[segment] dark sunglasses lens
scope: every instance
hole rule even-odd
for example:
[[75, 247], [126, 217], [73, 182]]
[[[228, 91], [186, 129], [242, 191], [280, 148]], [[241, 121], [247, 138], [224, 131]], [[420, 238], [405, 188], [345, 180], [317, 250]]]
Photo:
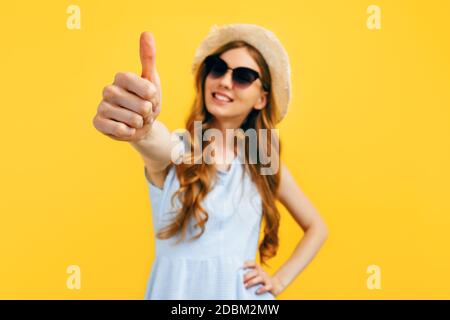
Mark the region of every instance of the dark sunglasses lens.
[[252, 84], [258, 77], [257, 73], [247, 68], [238, 68], [234, 70], [233, 75], [233, 79], [238, 87], [246, 87]]
[[217, 78], [222, 76], [226, 73], [227, 69], [227, 66], [225, 62], [220, 59], [216, 57], [211, 57], [208, 62], [209, 67], [209, 71], [210, 75]]

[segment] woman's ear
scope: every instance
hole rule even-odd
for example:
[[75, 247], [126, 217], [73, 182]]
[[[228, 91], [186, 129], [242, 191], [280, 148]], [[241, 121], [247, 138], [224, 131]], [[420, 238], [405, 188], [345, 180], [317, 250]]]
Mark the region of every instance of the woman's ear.
[[267, 102], [267, 98], [268, 92], [263, 90], [260, 97], [256, 103], [254, 107], [254, 109], [260, 110], [262, 109], [266, 106]]

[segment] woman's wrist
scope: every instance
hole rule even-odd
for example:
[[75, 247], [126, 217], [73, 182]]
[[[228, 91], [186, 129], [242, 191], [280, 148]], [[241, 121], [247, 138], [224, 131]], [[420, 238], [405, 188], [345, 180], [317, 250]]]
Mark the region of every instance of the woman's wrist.
[[273, 275], [272, 278], [273, 290], [272, 290], [275, 296], [279, 295], [281, 293], [285, 290], [286, 286], [281, 279], [277, 275]]
[[154, 152], [152, 152], [152, 144], [149, 138], [149, 134], [147, 134], [138, 140], [130, 141], [131, 146], [143, 157], [151, 158], [151, 157]]
[[175, 155], [173, 153], [178, 153], [178, 149], [180, 142], [178, 138], [174, 140], [170, 132], [164, 124], [155, 120], [152, 124], [150, 130], [139, 140], [130, 141], [130, 143], [134, 149], [138, 151], [143, 158], [150, 160], [156, 168], [162, 167], [166, 167], [172, 160]]

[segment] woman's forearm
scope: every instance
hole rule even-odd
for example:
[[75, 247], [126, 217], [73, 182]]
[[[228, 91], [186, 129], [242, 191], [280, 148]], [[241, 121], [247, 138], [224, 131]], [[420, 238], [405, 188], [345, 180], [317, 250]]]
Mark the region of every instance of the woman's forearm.
[[295, 279], [306, 267], [316, 255], [328, 236], [328, 232], [325, 225], [316, 225], [318, 226], [313, 226], [306, 230], [303, 237], [298, 244], [289, 259], [272, 275], [281, 285], [281, 290], [283, 290], [292, 283]]
[[147, 168], [151, 171], [159, 171], [165, 169], [170, 163], [172, 159], [172, 152], [179, 141], [173, 140], [170, 132], [162, 122], [155, 120], [152, 125], [152, 127], [145, 137], [137, 141], [131, 141], [130, 143], [134, 149], [138, 151], [143, 158], [146, 159], [146, 163], [151, 163], [151, 168]]

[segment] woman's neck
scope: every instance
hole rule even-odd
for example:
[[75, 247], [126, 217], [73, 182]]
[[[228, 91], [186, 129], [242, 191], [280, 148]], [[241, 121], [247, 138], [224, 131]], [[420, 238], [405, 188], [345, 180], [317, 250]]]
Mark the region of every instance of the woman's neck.
[[[221, 132], [222, 138], [221, 145], [215, 144], [214, 143], [215, 157], [217, 163], [230, 163], [235, 156], [234, 145], [232, 144], [234, 141], [233, 134], [230, 135], [230, 133], [234, 133], [235, 130], [240, 128], [236, 123], [228, 122], [224, 122], [214, 121], [212, 124], [212, 128], [219, 130]], [[230, 138], [230, 141], [227, 139]]]

